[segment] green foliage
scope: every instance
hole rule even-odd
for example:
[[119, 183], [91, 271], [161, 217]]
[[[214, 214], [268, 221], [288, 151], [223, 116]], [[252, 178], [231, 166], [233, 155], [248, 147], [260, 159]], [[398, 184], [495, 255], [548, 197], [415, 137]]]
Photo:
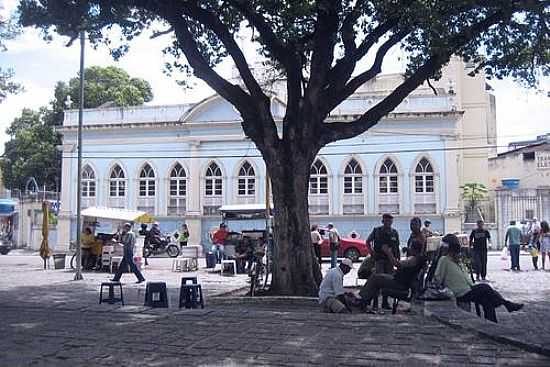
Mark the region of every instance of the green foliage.
[[[209, 0], [177, 3], [160, 2], [97, 0], [82, 2], [69, 2], [62, 0], [22, 0], [19, 7], [21, 24], [40, 28], [48, 40], [52, 31], [76, 39], [79, 29], [88, 30], [90, 39], [94, 44], [107, 43], [116, 59], [128, 50], [130, 41], [147, 29], [156, 27], [160, 24], [175, 24], [175, 11], [180, 11], [198, 46], [198, 50], [212, 67], [228, 55], [227, 45], [216, 35], [212, 23], [196, 15], [194, 7], [210, 11], [233, 35], [244, 27], [249, 27], [263, 54], [273, 59], [278, 58], [273, 53], [273, 42], [258, 25], [257, 19], [267, 23], [277, 40], [293, 49], [301, 59], [305, 75], [310, 71], [318, 20], [324, 13], [335, 12], [337, 25], [334, 35], [336, 49], [343, 50], [346, 20], [352, 20], [352, 31], [356, 45], [378, 26], [389, 21], [396, 23], [386, 35], [402, 32], [406, 35], [400, 45], [409, 53], [409, 74], [413, 73], [430, 58], [443, 56], [450, 51], [474, 62], [491, 77], [513, 77], [534, 86], [543, 75], [549, 75], [550, 48], [549, 3], [545, 0], [504, 1], [500, 0], [479, 1], [469, 0], [365, 0], [333, 2], [329, 1], [259, 0], [252, 2], [237, 0], [231, 1]], [[180, 38], [176, 37], [164, 52], [175, 57], [167, 66], [169, 71], [178, 68], [190, 74]], [[122, 30], [122, 37], [115, 46], [107, 33], [115, 24]], [[479, 32], [470, 29], [485, 19], [498, 16], [501, 20], [482, 26]], [[245, 8], [249, 9], [253, 16], [246, 15]], [[432, 74], [437, 75], [437, 69]]]
[[[106, 103], [111, 102], [116, 106], [130, 106], [139, 105], [152, 100], [153, 96], [150, 84], [145, 80], [138, 78], [131, 78], [129, 74], [124, 70], [120, 68], [112, 66], [107, 67], [93, 66], [85, 69], [84, 77], [85, 81], [84, 88], [84, 94], [85, 98], [84, 105], [85, 108], [94, 108]], [[74, 77], [67, 84], [60, 82], [56, 85], [55, 92], [55, 105], [62, 101], [66, 101], [67, 96], [71, 96], [72, 108], [77, 108], [79, 104], [79, 77]]]
[[[56, 146], [61, 144], [61, 139], [54, 126], [62, 125], [65, 107], [77, 108], [79, 101], [79, 79], [75, 76], [68, 83], [58, 82], [55, 87], [53, 99], [48, 107], [43, 107], [38, 111], [27, 109], [23, 110], [20, 117], [16, 118], [6, 130], [11, 139], [5, 143], [5, 150], [4, 157], [0, 162], [5, 186], [10, 189], [23, 189], [28, 177], [34, 177], [40, 186], [46, 185], [49, 191], [56, 190], [61, 171], [61, 154], [57, 150]], [[115, 67], [102, 67], [94, 66], [85, 69], [85, 108], [94, 108], [111, 101], [117, 106], [139, 105], [152, 100], [153, 95], [149, 83], [142, 79], [130, 77], [125, 70]], [[72, 106], [66, 106], [68, 95], [72, 101]]]
[[[21, 85], [11, 80], [14, 74], [13, 69], [4, 69], [0, 68], [0, 104], [4, 101], [8, 94], [14, 94], [19, 93], [22, 89]], [[10, 40], [16, 37], [20, 32], [19, 27], [10, 19], [2, 19], [0, 16], [0, 52], [5, 52], [7, 49], [5, 41]]]
[[28, 109], [23, 110], [20, 117], [16, 118], [7, 130], [11, 139], [5, 143], [5, 149], [4, 156], [0, 163], [5, 186], [10, 189], [23, 189], [28, 177], [34, 177], [41, 186], [45, 184], [49, 190], [54, 190], [60, 171], [59, 153], [55, 148], [60, 142], [58, 135], [52, 126], [44, 123], [46, 115], [50, 113], [47, 109], [43, 108], [39, 112]]
[[488, 194], [488, 190], [486, 186], [480, 183], [467, 183], [460, 187], [462, 191], [462, 195], [464, 200], [471, 202], [476, 203], [487, 198]]

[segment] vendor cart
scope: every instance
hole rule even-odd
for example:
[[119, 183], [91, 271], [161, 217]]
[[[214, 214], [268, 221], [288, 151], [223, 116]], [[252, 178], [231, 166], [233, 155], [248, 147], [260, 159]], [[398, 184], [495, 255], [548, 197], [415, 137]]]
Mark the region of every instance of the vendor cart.
[[[128, 222], [132, 224], [147, 223], [152, 223], [155, 218], [143, 211], [132, 210], [106, 207], [90, 207], [82, 210], [83, 224], [83, 228], [90, 228], [97, 241], [102, 244], [101, 261], [99, 268], [113, 271], [113, 266], [120, 264], [123, 254], [123, 247], [117, 241], [116, 236], [123, 224]], [[143, 255], [144, 237], [139, 235], [136, 228], [133, 229], [136, 234], [136, 243], [134, 251], [134, 261], [139, 268], [143, 270], [144, 262]]]

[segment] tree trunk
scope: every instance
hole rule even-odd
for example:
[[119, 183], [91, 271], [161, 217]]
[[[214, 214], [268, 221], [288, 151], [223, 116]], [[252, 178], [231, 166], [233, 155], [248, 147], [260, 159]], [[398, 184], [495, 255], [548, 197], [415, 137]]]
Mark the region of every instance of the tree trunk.
[[308, 200], [309, 174], [311, 165], [316, 152], [305, 152], [301, 149], [314, 149], [298, 144], [286, 144], [288, 148], [283, 152], [279, 149], [277, 162], [267, 162], [267, 168], [271, 179], [274, 203], [274, 260], [272, 278], [273, 276], [270, 292], [274, 294], [300, 296], [317, 296], [321, 275], [314, 252], [311, 240], [309, 225]]

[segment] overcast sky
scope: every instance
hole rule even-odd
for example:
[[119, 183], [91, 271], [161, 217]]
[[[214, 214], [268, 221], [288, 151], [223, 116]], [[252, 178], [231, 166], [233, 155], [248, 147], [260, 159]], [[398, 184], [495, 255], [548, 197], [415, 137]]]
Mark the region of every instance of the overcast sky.
[[[16, 74], [15, 80], [24, 85], [25, 92], [15, 96], [9, 96], [0, 106], [0, 153], [6, 140], [5, 130], [14, 118], [18, 116], [24, 107], [35, 108], [45, 105], [52, 99], [54, 86], [57, 81], [66, 81], [77, 75], [79, 64], [79, 47], [77, 41], [70, 47], [65, 47], [66, 39], [57, 37], [50, 43], [44, 42], [36, 30], [26, 29], [20, 37], [8, 43], [8, 51], [0, 54], [0, 68], [12, 67]], [[133, 42], [129, 53], [118, 62], [114, 61], [105, 47], [94, 50], [88, 46], [86, 50], [86, 66], [98, 65], [102, 66], [115, 65], [125, 69], [132, 77], [140, 77], [150, 82], [155, 96], [151, 104], [173, 104], [197, 101], [210, 95], [212, 91], [203, 83], [198, 80], [192, 90], [186, 90], [176, 84], [174, 78], [165, 75], [162, 70], [166, 60], [161, 51], [169, 40], [168, 36], [152, 40], [146, 36], [141, 36]], [[498, 81], [494, 80], [489, 82], [493, 87], [497, 102], [497, 121], [500, 146], [510, 141], [530, 138], [550, 131], [550, 97], [527, 90], [508, 80]], [[397, 59], [401, 50], [396, 49], [391, 52], [391, 60], [383, 65], [383, 73], [402, 71], [405, 65]], [[0, 4], [4, 5], [3, 14], [14, 10], [18, 0], [0, 0]], [[231, 68], [227, 63], [219, 68], [220, 73], [229, 77]], [[254, 56], [254, 48], [247, 47], [247, 57], [250, 61]], [[546, 80], [545, 90], [550, 91], [550, 81]]]

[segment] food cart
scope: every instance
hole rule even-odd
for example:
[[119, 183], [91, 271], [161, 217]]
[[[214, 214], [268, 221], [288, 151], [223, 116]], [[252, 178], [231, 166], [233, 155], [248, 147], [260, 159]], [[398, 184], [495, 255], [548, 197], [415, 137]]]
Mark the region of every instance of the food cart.
[[[103, 242], [102, 258], [101, 263], [102, 267], [107, 267], [112, 271], [113, 264], [121, 260], [123, 253], [123, 247], [113, 240], [114, 235], [118, 232], [124, 223], [128, 222], [133, 224], [153, 222], [154, 218], [150, 215], [143, 211], [105, 207], [90, 207], [82, 210], [83, 224], [83, 228], [90, 228], [98, 241]], [[137, 234], [137, 229], [134, 225], [134, 231], [136, 234], [136, 243], [134, 251], [134, 261], [139, 268], [143, 269], [144, 262], [143, 255], [144, 237]]]

